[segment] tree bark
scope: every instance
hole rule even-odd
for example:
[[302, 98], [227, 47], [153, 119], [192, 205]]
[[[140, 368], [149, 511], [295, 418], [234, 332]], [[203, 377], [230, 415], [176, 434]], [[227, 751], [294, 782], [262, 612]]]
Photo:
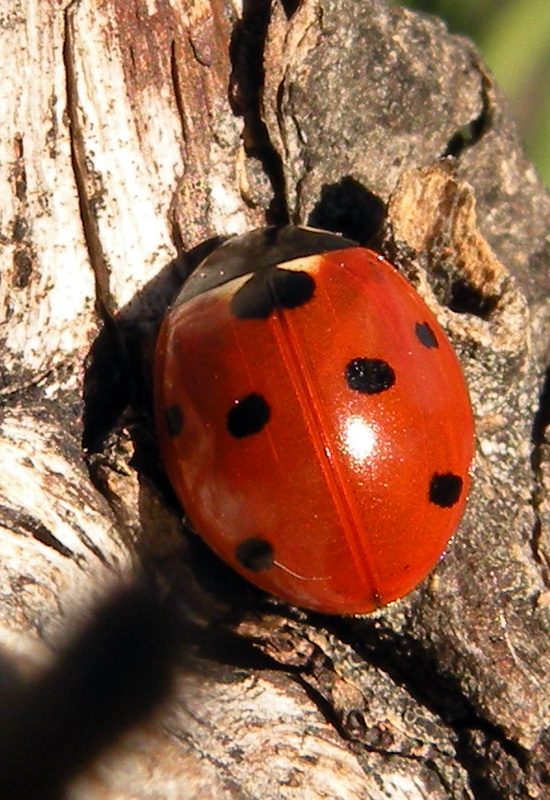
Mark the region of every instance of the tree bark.
[[[450, 35], [440, 21], [374, 0], [242, 0], [74, 0], [70, 2], [11, 0], [0, 13], [1, 341], [0, 471], [1, 585], [0, 785], [2, 797], [141, 798], [429, 798], [549, 798], [550, 726], [550, 529], [548, 420], [550, 200], [522, 150], [505, 101], [470, 41]], [[160, 319], [182, 279], [220, 237], [287, 220], [333, 229], [386, 254], [426, 298], [454, 343], [466, 373], [476, 418], [478, 445], [474, 487], [465, 520], [434, 574], [410, 596], [366, 618], [328, 618], [295, 610], [250, 588], [215, 559], [189, 530], [165, 479], [156, 449], [150, 399], [152, 353]]]

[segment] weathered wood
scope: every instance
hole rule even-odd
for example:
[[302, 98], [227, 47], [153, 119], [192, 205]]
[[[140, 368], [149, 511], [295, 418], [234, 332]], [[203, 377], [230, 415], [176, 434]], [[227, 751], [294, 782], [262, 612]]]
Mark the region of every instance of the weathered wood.
[[[0, 301], [2, 357], [0, 391], [1, 662], [0, 726], [22, 742], [20, 762], [0, 760], [0, 783], [10, 781], [13, 797], [51, 797], [69, 780], [71, 798], [395, 798], [543, 798], [548, 791], [550, 672], [548, 396], [539, 397], [548, 363], [550, 201], [520, 147], [504, 101], [469, 41], [449, 35], [442, 23], [375, 0], [304, 0], [300, 3], [242, 0], [76, 0], [70, 3], [11, 1], [0, 12]], [[158, 320], [182, 277], [218, 237], [286, 219], [329, 227], [384, 251], [416, 285], [449, 333], [461, 357], [471, 389], [479, 442], [474, 491], [464, 523], [434, 575], [410, 597], [366, 619], [327, 619], [290, 609], [243, 585], [185, 530], [158, 461], [150, 412], [150, 364]], [[78, 749], [54, 741], [51, 704], [64, 682], [89, 696], [71, 703], [90, 718], [89, 697], [112, 704], [113, 721]], [[81, 684], [70, 678], [70, 662], [88, 656], [101, 672], [120, 638], [104, 683], [84, 670]], [[74, 764], [54, 765], [57, 753], [73, 753]], [[150, 589], [138, 594], [143, 564]], [[40, 758], [29, 750], [33, 735], [41, 742]]]

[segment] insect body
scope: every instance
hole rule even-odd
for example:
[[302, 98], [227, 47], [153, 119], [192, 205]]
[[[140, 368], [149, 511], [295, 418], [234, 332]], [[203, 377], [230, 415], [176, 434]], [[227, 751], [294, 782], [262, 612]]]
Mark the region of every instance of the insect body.
[[258, 586], [297, 605], [330, 613], [365, 613], [407, 594], [432, 570], [462, 518], [470, 482], [474, 445], [474, 428], [468, 393], [457, 357], [433, 314], [405, 279], [383, 257], [331, 234], [288, 226], [256, 231], [223, 244], [191, 275], [163, 324], [157, 346], [155, 387], [157, 420], [162, 456], [172, 484], [197, 531], [224, 560]]

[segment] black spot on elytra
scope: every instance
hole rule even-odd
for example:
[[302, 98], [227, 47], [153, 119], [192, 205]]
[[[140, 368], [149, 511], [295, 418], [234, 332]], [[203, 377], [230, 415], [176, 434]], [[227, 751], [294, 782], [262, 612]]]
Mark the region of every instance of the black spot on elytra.
[[309, 273], [302, 271], [296, 271], [273, 267], [255, 274], [236, 292], [231, 301], [231, 311], [239, 319], [267, 319], [275, 309], [280, 308], [291, 310], [305, 304], [312, 298], [315, 288], [315, 281]]
[[438, 348], [439, 344], [434, 331], [428, 323], [416, 323], [415, 330], [416, 335], [421, 344], [428, 348]]
[[345, 378], [349, 388], [355, 391], [366, 394], [376, 394], [387, 390], [393, 386], [396, 379], [394, 370], [387, 362], [377, 359], [357, 358], [350, 361], [347, 365], [345, 371]]
[[261, 431], [269, 421], [271, 412], [268, 404], [262, 396], [256, 393], [252, 393], [236, 402], [227, 415], [227, 429], [232, 436], [236, 438], [243, 438]]
[[170, 437], [175, 438], [181, 433], [183, 426], [183, 413], [179, 405], [171, 405], [166, 408], [165, 413], [166, 428]]
[[235, 550], [235, 555], [238, 561], [247, 569], [256, 572], [270, 569], [273, 565], [273, 548], [269, 542], [258, 537], [251, 537], [240, 543]]
[[461, 477], [451, 473], [435, 473], [431, 479], [429, 491], [429, 498], [430, 502], [444, 508], [449, 508], [456, 504], [461, 495], [463, 486], [463, 481]]

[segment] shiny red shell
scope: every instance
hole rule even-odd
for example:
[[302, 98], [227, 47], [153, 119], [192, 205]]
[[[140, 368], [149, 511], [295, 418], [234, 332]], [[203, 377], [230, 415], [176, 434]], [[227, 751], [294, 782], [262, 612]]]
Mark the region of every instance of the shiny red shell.
[[174, 488], [194, 527], [220, 557], [257, 586], [294, 604], [323, 612], [342, 614], [369, 612], [407, 594], [429, 573], [439, 559], [462, 516], [470, 484], [474, 444], [474, 428], [468, 393], [457, 357], [432, 313], [406, 280], [381, 256], [357, 246], [296, 259], [237, 277], [182, 301], [168, 313], [159, 336], [156, 355], [155, 400], [162, 459]]

